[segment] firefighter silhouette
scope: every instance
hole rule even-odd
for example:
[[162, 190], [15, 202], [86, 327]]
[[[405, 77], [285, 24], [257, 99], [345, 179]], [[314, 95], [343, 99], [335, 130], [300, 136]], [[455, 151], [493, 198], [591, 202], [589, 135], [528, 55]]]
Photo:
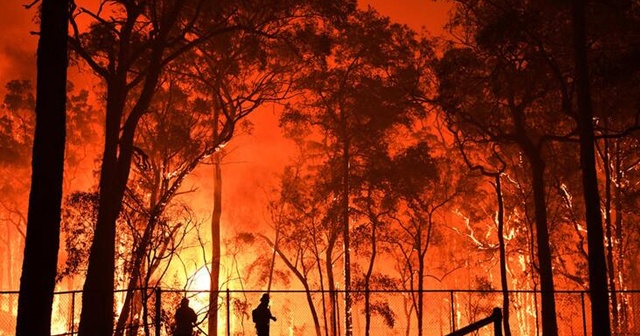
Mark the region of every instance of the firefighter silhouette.
[[193, 309], [189, 307], [189, 299], [183, 298], [178, 309], [176, 311], [174, 319], [175, 319], [175, 325], [176, 327], [173, 336], [192, 336], [193, 332], [193, 328], [197, 320], [197, 316]]
[[258, 336], [269, 336], [269, 328], [270, 320], [277, 321], [276, 317], [273, 316], [270, 311], [269, 304], [270, 299], [268, 294], [263, 294], [260, 299], [260, 303], [252, 312], [252, 319], [255, 324]]

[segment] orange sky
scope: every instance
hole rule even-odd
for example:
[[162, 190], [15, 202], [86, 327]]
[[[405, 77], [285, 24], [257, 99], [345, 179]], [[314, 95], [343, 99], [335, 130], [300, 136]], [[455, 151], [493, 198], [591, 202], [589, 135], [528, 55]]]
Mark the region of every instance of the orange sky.
[[[0, 13], [0, 58], [0, 80], [3, 84], [9, 79], [33, 76], [35, 72], [35, 54], [37, 42], [37, 36], [30, 33], [37, 30], [33, 18], [36, 13], [35, 7], [29, 10], [25, 9], [24, 5], [32, 1], [15, 0], [3, 2]], [[445, 22], [448, 9], [450, 5], [444, 0], [360, 0], [361, 8], [369, 5], [375, 8], [384, 15], [388, 15], [395, 21], [407, 24], [414, 29], [419, 31], [423, 26], [432, 34], [437, 35], [441, 33], [441, 29]]]
[[37, 29], [32, 19], [35, 13], [35, 9], [27, 10], [22, 5], [30, 1], [16, 0], [18, 1], [4, 1], [1, 6], [0, 17], [0, 56], [0, 79], [2, 83], [0, 92], [4, 92], [4, 84], [8, 80], [23, 77], [35, 76], [35, 54], [37, 42], [37, 36], [30, 33]]
[[397, 22], [406, 24], [415, 30], [419, 31], [424, 27], [433, 35], [439, 35], [445, 22], [446, 24], [447, 15], [450, 5], [447, 0], [360, 0], [361, 6], [370, 5], [382, 14], [390, 17]]

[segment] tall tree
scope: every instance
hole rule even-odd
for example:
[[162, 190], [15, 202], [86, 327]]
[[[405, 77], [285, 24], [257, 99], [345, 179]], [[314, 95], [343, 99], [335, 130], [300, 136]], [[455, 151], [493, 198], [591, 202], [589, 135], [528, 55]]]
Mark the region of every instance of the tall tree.
[[[105, 140], [100, 177], [100, 202], [94, 242], [92, 246], [84, 292], [80, 328], [80, 335], [107, 335], [113, 323], [114, 248], [115, 222], [119, 215], [135, 149], [133, 145], [138, 124], [143, 115], [147, 112], [166, 67], [183, 55], [215, 36], [242, 32], [271, 38], [273, 32], [268, 30], [282, 22], [298, 16], [309, 4], [295, 1], [274, 2], [268, 1], [221, 1], [214, 4], [204, 1], [189, 2], [184, 0], [161, 2], [142, 2], [126, 0], [121, 2], [101, 1], [96, 13], [84, 8], [79, 8], [79, 14], [87, 14], [93, 21], [87, 33], [81, 34], [74, 21], [74, 34], [70, 41], [74, 50], [104, 82], [106, 89], [106, 101]], [[337, 11], [352, 7], [352, 1], [345, 1], [334, 4], [314, 3], [324, 11]]]
[[[225, 143], [230, 140], [240, 120], [265, 104], [283, 99], [286, 95], [290, 82], [287, 78], [294, 72], [290, 67], [292, 50], [278, 51], [283, 38], [274, 33], [272, 38], [267, 38], [256, 35], [240, 33], [242, 34], [229, 34], [211, 39], [198, 48], [198, 55], [193, 62], [195, 66], [189, 73], [176, 69], [191, 80], [199, 95], [203, 96], [210, 115], [211, 142], [215, 144]], [[208, 333], [217, 333], [220, 262], [222, 199], [222, 186], [221, 153], [214, 153], [212, 157], [213, 163], [213, 202], [211, 224], [211, 255], [210, 286], [211, 284]], [[291, 29], [288, 20], [273, 23], [272, 31]], [[272, 10], [266, 7], [265, 12]]]
[[[154, 242], [160, 239], [167, 243], [174, 238], [163, 229], [166, 225], [175, 226], [171, 213], [183, 182], [202, 160], [217, 148], [217, 144], [210, 141], [210, 129], [208, 123], [208, 113], [201, 99], [189, 97], [190, 92], [181, 89], [173, 78], [167, 78], [168, 88], [159, 89], [148, 113], [141, 119], [135, 143], [136, 147], [135, 164], [132, 168], [132, 177], [124, 195], [126, 220], [130, 222], [133, 253], [126, 258], [129, 266], [125, 272], [127, 280], [126, 294], [116, 327], [116, 336], [122, 335], [126, 322], [130, 317], [130, 305], [134, 296], [141, 293], [135, 289], [147, 287], [146, 279], [152, 277], [157, 266], [150, 262], [150, 255], [155, 254], [158, 260], [165, 258], [164, 253], [169, 253], [166, 248], [154, 251]], [[175, 234], [174, 226], [167, 230]]]
[[[393, 186], [393, 196], [400, 200], [402, 210], [395, 216], [393, 228], [384, 239], [393, 246], [399, 268], [406, 272], [402, 280], [403, 288], [409, 291], [411, 307], [415, 313], [417, 324], [417, 335], [425, 335], [424, 320], [428, 308], [425, 304], [425, 289], [427, 276], [434, 273], [428, 256], [435, 246], [443, 244], [442, 225], [455, 203], [455, 199], [462, 195], [466, 174], [456, 174], [457, 168], [451, 158], [439, 157], [435, 153], [438, 147], [422, 142], [405, 149], [395, 157], [391, 179]], [[443, 277], [450, 272], [454, 265], [447, 265]]]
[[17, 335], [51, 335], [51, 317], [59, 244], [66, 127], [66, 89], [68, 60], [67, 55], [67, 41], [70, 5], [69, 1], [42, 0], [40, 24], [40, 38], [38, 44], [37, 63], [36, 121], [32, 161], [32, 178], [23, 264], [18, 305]]
[[[112, 8], [126, 15], [120, 20], [112, 17], [112, 23], [101, 19], [93, 25], [89, 34], [81, 37], [77, 29], [71, 41], [75, 51], [87, 61], [94, 71], [104, 78], [107, 87], [106, 100], [105, 140], [100, 177], [100, 197], [97, 223], [89, 261], [87, 276], [83, 290], [83, 303], [79, 331], [81, 335], [111, 335], [113, 330], [114, 286], [114, 264], [116, 221], [119, 215], [132, 160], [135, 132], [138, 122], [149, 106], [157, 85], [163, 65], [167, 62], [166, 50], [170, 40], [181, 41], [181, 33], [177, 23], [184, 6], [182, 1], [166, 3], [167, 7], [151, 8], [133, 1], [126, 1]], [[133, 89], [140, 85], [139, 94], [128, 114], [126, 108], [131, 102]], [[136, 25], [144, 16], [154, 23], [152, 27]], [[83, 46], [87, 36], [90, 47]], [[92, 15], [100, 19], [101, 12]], [[102, 2], [101, 11], [107, 3]]]
[[585, 202], [589, 259], [589, 289], [591, 300], [592, 334], [606, 336], [611, 334], [609, 314], [609, 300], [607, 288], [607, 266], [605, 261], [604, 244], [604, 236], [602, 222], [596, 170], [596, 164], [594, 147], [595, 141], [593, 122], [593, 116], [588, 69], [586, 43], [585, 1], [572, 0], [572, 9], [573, 43], [574, 46], [578, 112], [577, 118], [580, 143], [580, 161], [582, 173], [583, 195]]
[[[30, 189], [30, 161], [33, 148], [33, 137], [35, 122], [35, 94], [31, 82], [24, 80], [12, 80], [5, 85], [6, 93], [0, 113], [0, 122], [2, 126], [2, 135], [0, 135], [0, 146], [3, 150], [0, 156], [0, 206], [3, 222], [7, 224], [2, 236], [2, 251], [5, 257], [2, 267], [2, 279], [0, 283], [7, 288], [15, 288], [19, 286], [19, 273], [21, 269], [22, 258], [17, 258], [18, 255], [22, 256], [24, 252], [25, 231], [27, 219], [28, 201], [27, 197], [16, 197], [16, 195], [27, 196]], [[15, 310], [14, 304], [9, 308]]]
[[[497, 2], [481, 1], [470, 3], [461, 3], [457, 22], [464, 31], [467, 44], [445, 58], [450, 70], [464, 74], [457, 82], [472, 80], [474, 84], [465, 88], [455, 88], [450, 76], [445, 71], [439, 73], [448, 78], [441, 87], [441, 92], [450, 97], [445, 91], [469, 94], [465, 98], [449, 100], [445, 109], [456, 115], [454, 124], [466, 126], [466, 132], [478, 132], [488, 141], [497, 141], [502, 144], [513, 144], [527, 158], [533, 191], [535, 212], [535, 234], [542, 295], [542, 320], [543, 332], [547, 335], [557, 335], [557, 328], [554, 294], [555, 290], [550, 242], [547, 178], [546, 174], [549, 168], [549, 145], [553, 140], [574, 141], [570, 136], [575, 131], [574, 112], [571, 105], [571, 83], [564, 74], [571, 72], [572, 66], [566, 60], [571, 51], [559, 40], [560, 36], [568, 36], [568, 27], [557, 22], [567, 22], [567, 13], [559, 4], [545, 3], [527, 3], [505, 0]], [[461, 69], [462, 63], [471, 67]]]
[[394, 24], [374, 11], [370, 10], [357, 13], [347, 20], [332, 26], [325, 26], [322, 31], [328, 38], [329, 44], [301, 73], [296, 87], [307, 94], [302, 104], [293, 105], [285, 114], [284, 121], [312, 126], [323, 138], [323, 145], [327, 150], [326, 160], [327, 174], [335, 200], [335, 209], [340, 226], [343, 243], [344, 291], [344, 319], [346, 335], [353, 335], [352, 315], [352, 276], [350, 234], [353, 225], [352, 196], [359, 194], [358, 177], [362, 174], [366, 152], [372, 148], [371, 144], [381, 139], [392, 126], [409, 122], [421, 110], [417, 104], [412, 104], [410, 95], [416, 87], [418, 74], [415, 70], [414, 57], [418, 43], [414, 33], [404, 26]]
[[[483, 176], [494, 178], [495, 183], [493, 185], [496, 194], [497, 208], [495, 221], [497, 225], [497, 229], [500, 271], [500, 280], [503, 297], [502, 305], [503, 315], [503, 327], [506, 336], [512, 336], [509, 322], [510, 310], [510, 304], [507, 267], [507, 263], [505, 237], [504, 231], [505, 227], [505, 208], [502, 183], [502, 177], [506, 168], [506, 163], [500, 156], [495, 146], [491, 150], [492, 154], [489, 160], [497, 163], [486, 168], [484, 164], [471, 162], [465, 151], [467, 141], [461, 140], [454, 130], [454, 135], [455, 141], [467, 166], [472, 170], [478, 171]], [[474, 148], [477, 151], [482, 151], [481, 146]]]
[[626, 133], [638, 127], [638, 98], [640, 68], [635, 60], [640, 56], [640, 45], [631, 41], [638, 41], [640, 34], [640, 21], [634, 1], [607, 2], [603, 4], [592, 1], [585, 4], [585, 24], [587, 35], [590, 96], [592, 100], [592, 105], [596, 135], [605, 135], [599, 144], [603, 178], [599, 178], [604, 192], [601, 196], [605, 228], [609, 291], [618, 293], [611, 295], [612, 333], [622, 333], [630, 331], [629, 314], [629, 295], [618, 291], [631, 287], [630, 272], [633, 268], [624, 265], [632, 260], [626, 256], [627, 251], [636, 250], [633, 243], [636, 230], [629, 220], [632, 213], [626, 205], [626, 196], [632, 186], [626, 182], [637, 168], [637, 133]]
[[[179, 56], [213, 35], [226, 33], [238, 28], [239, 23], [232, 20], [234, 10], [228, 7], [214, 8], [204, 6], [202, 1], [191, 3], [181, 0], [160, 3], [129, 1], [118, 2], [102, 1], [96, 13], [83, 8], [78, 9], [81, 14], [86, 14], [95, 20], [87, 33], [81, 34], [73, 21], [74, 33], [70, 41], [74, 50], [104, 81], [106, 89], [106, 102], [105, 138], [99, 185], [100, 198], [96, 228], [85, 282], [79, 335], [111, 335], [113, 326], [114, 291], [114, 261], [116, 225], [130, 172], [134, 150], [134, 141], [138, 123], [151, 104], [164, 68]], [[200, 21], [204, 10], [220, 10], [217, 15], [206, 16], [205, 22]]]
[[[459, 126], [466, 125], [466, 132], [480, 132], [482, 138], [489, 141], [510, 142], [518, 146], [528, 161], [534, 199], [537, 254], [539, 265], [543, 307], [542, 311], [543, 329], [545, 334], [553, 335], [557, 334], [557, 329], [552, 268], [552, 261], [546, 204], [547, 198], [547, 190], [545, 186], [545, 174], [546, 164], [542, 150], [544, 143], [540, 142], [540, 138], [530, 133], [537, 133], [536, 126], [526, 122], [531, 119], [525, 117], [530, 106], [520, 106], [530, 98], [518, 99], [513, 96], [504, 98], [511, 102], [502, 106], [499, 102], [500, 98], [494, 100], [487, 105], [483, 102], [484, 96], [480, 98], [481, 102], [475, 102], [475, 98], [459, 96], [463, 91], [476, 88], [466, 87], [453, 95], [462, 100], [451, 101], [450, 89], [459, 90], [454, 88], [452, 78], [448, 69], [451, 65], [461, 69], [464, 77], [456, 79], [456, 83], [467, 80], [470, 76], [480, 78], [487, 76], [489, 88], [494, 80], [497, 85], [502, 80], [511, 82], [515, 79], [491, 79], [491, 73], [501, 73], [480, 67], [471, 70], [474, 66], [463, 68], [461, 64], [468, 64], [464, 59], [469, 55], [473, 60], [476, 56], [471, 56], [470, 50], [458, 50], [445, 57], [446, 68], [441, 68], [440, 76], [445, 76], [449, 78], [441, 77], [441, 96], [444, 108], [452, 119], [452, 123]], [[494, 109], [499, 110], [501, 106], [505, 108], [505, 113], [493, 120], [485, 113], [493, 113]], [[515, 91], [509, 90], [506, 94], [510, 95]], [[471, 95], [482, 94], [479, 90]], [[470, 74], [477, 71], [480, 73]], [[486, 90], [491, 91], [491, 87]]]
[[214, 185], [213, 196], [213, 202], [211, 224], [211, 258], [210, 281], [209, 299], [208, 324], [208, 335], [216, 335], [218, 332], [218, 313], [219, 283], [221, 256], [221, 226], [222, 204], [222, 174], [221, 165], [222, 157], [219, 153], [215, 153], [212, 158], [213, 162], [213, 181]]

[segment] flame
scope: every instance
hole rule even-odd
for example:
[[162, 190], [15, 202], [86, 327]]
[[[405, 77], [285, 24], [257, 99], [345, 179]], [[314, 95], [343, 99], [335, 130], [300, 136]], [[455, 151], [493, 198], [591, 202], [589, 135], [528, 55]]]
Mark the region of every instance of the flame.
[[210, 291], [210, 275], [208, 269], [205, 267], [201, 267], [195, 272], [189, 285], [187, 290], [198, 291]]

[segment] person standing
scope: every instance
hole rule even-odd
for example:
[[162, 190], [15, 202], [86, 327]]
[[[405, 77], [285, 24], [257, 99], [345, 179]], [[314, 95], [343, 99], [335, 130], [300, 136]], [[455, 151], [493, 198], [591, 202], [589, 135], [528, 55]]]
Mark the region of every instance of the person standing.
[[193, 328], [197, 321], [197, 316], [193, 309], [189, 307], [189, 299], [184, 297], [181, 301], [180, 306], [176, 311], [174, 319], [176, 327], [173, 336], [192, 336], [193, 332]]
[[257, 332], [257, 336], [269, 336], [269, 328], [270, 320], [277, 321], [276, 317], [273, 316], [270, 311], [269, 304], [270, 301], [269, 294], [264, 293], [261, 298], [259, 304], [252, 312], [252, 319], [255, 324]]

